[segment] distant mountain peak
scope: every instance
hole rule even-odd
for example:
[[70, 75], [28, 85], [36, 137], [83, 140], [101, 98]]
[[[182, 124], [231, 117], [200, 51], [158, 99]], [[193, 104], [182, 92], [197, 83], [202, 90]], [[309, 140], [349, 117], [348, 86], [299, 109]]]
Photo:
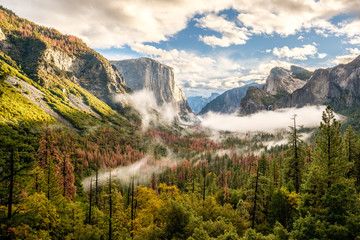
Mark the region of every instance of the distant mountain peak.
[[280, 67], [274, 67], [270, 72], [263, 89], [267, 92], [274, 95], [281, 93], [285, 93], [290, 94], [296, 90], [302, 87], [306, 84], [306, 80], [310, 72], [303, 68], [296, 66], [291, 66], [290, 70]]
[[215, 112], [229, 114], [237, 112], [240, 110], [240, 104], [241, 100], [245, 95], [249, 87], [255, 86], [256, 87], [260, 87], [262, 86], [256, 83], [251, 83], [244, 86], [228, 90], [211, 101], [199, 112], [200, 115], [205, 114], [209, 112]]
[[193, 111], [197, 114], [201, 111], [204, 106], [205, 106], [211, 101], [220, 95], [219, 93], [211, 93], [210, 97], [206, 98], [207, 97], [198, 96], [188, 97], [188, 102]]

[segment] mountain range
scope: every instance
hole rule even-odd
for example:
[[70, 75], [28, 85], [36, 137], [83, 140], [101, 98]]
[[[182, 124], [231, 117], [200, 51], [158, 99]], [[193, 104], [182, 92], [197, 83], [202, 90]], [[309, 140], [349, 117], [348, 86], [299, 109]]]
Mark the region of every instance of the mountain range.
[[[337, 111], [345, 111], [351, 108], [358, 107], [360, 103], [360, 84], [359, 80], [360, 68], [360, 55], [356, 59], [346, 64], [341, 64], [332, 68], [322, 69], [317, 69], [312, 73], [304, 69], [300, 70], [300, 74], [301, 78], [296, 79], [296, 75], [299, 71], [293, 72], [295, 68], [290, 71], [278, 68], [272, 69], [264, 88], [250, 88], [241, 102], [240, 112], [243, 114], [250, 114], [259, 111], [265, 110], [294, 107], [302, 107], [308, 105], [331, 105]], [[296, 82], [299, 84], [294, 84]]]

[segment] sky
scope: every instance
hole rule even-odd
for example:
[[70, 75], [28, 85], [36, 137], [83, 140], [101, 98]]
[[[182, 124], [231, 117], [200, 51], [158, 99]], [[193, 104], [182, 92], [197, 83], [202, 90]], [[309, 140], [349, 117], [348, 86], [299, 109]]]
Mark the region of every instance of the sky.
[[294, 64], [313, 70], [317, 68], [325, 68], [348, 62], [360, 54], [360, 0], [135, 0], [0, 0], [0, 4], [13, 11], [19, 16], [48, 27], [52, 27], [66, 34], [78, 36], [90, 46], [110, 60], [119, 60], [143, 57], [150, 57], [174, 68], [176, 82], [188, 96], [208, 96], [213, 92], [221, 93], [229, 89], [241, 86], [252, 81], [264, 82], [271, 69], [276, 66], [287, 68]]

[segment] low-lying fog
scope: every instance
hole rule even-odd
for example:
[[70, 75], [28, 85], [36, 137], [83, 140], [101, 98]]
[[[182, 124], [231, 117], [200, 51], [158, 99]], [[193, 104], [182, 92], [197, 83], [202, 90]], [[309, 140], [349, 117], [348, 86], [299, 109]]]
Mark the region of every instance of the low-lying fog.
[[[281, 129], [285, 129], [294, 124], [292, 118], [296, 113], [296, 124], [304, 127], [305, 128], [311, 128], [319, 126], [322, 118], [322, 113], [325, 109], [325, 106], [309, 106], [301, 108], [290, 108], [271, 111], [264, 111], [246, 116], [241, 116], [234, 114], [224, 114], [210, 113], [202, 117], [201, 126], [214, 130], [220, 131], [243, 132], [255, 131], [256, 132], [264, 132], [273, 133]], [[342, 119], [341, 116], [336, 115], [337, 119]]]

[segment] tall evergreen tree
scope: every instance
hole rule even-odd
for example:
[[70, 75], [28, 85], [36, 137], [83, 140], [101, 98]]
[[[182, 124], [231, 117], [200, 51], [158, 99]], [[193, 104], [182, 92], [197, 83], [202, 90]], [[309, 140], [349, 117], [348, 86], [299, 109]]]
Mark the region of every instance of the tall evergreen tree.
[[324, 206], [323, 199], [322, 197], [333, 184], [342, 181], [348, 169], [348, 164], [346, 163], [342, 149], [342, 139], [340, 133], [341, 124], [336, 119], [332, 108], [329, 105], [323, 113], [322, 119], [316, 138], [313, 161], [311, 163], [309, 175], [304, 187], [304, 191], [303, 206], [309, 211], [313, 213], [320, 213]]
[[256, 168], [255, 173], [250, 176], [249, 183], [249, 190], [247, 194], [247, 200], [249, 203], [248, 211], [249, 211], [251, 218], [251, 228], [255, 228], [257, 224], [261, 224], [265, 222], [265, 216], [267, 201], [270, 200], [269, 189], [269, 180], [267, 174], [268, 167], [268, 163], [265, 155], [263, 154], [259, 160], [258, 160]]
[[63, 189], [63, 196], [72, 199], [74, 198], [76, 194], [76, 190], [74, 172], [74, 168], [67, 154], [65, 154], [59, 162], [58, 167], [58, 173], [60, 180], [60, 184]]
[[302, 178], [304, 166], [304, 156], [303, 143], [301, 139], [300, 140], [301, 135], [298, 131], [296, 123], [296, 115], [294, 115], [292, 119], [293, 119], [294, 123], [290, 128], [291, 132], [289, 140], [290, 149], [286, 152], [287, 158], [285, 158], [284, 177], [285, 182], [289, 188], [289, 186], [293, 186], [298, 194], [300, 187], [302, 182]]
[[25, 143], [23, 136], [17, 135], [19, 134], [9, 128], [5, 131], [0, 133], [0, 202], [5, 201], [7, 205], [7, 219], [10, 219], [13, 215], [13, 205], [17, 200], [20, 194], [21, 188], [18, 187], [23, 185], [20, 183], [25, 180], [19, 178], [25, 175], [24, 173], [31, 165], [30, 159], [32, 159], [29, 154], [33, 148]]
[[357, 137], [355, 132], [350, 125], [346, 130], [344, 134], [343, 141], [343, 148], [345, 161], [346, 159], [348, 163], [351, 163], [350, 169], [348, 173], [348, 177], [352, 177], [356, 178], [357, 182], [360, 182], [360, 177], [358, 173], [358, 167], [357, 165], [359, 161], [358, 161], [360, 157], [359, 154], [359, 146]]
[[44, 171], [46, 176], [45, 183], [46, 186], [45, 189], [41, 189], [42, 191], [46, 190], [46, 195], [49, 199], [58, 192], [58, 180], [56, 172], [57, 164], [59, 162], [60, 156], [54, 137], [52, 129], [48, 127], [43, 129], [43, 133], [41, 137], [40, 144], [37, 154], [38, 159], [37, 163]]

